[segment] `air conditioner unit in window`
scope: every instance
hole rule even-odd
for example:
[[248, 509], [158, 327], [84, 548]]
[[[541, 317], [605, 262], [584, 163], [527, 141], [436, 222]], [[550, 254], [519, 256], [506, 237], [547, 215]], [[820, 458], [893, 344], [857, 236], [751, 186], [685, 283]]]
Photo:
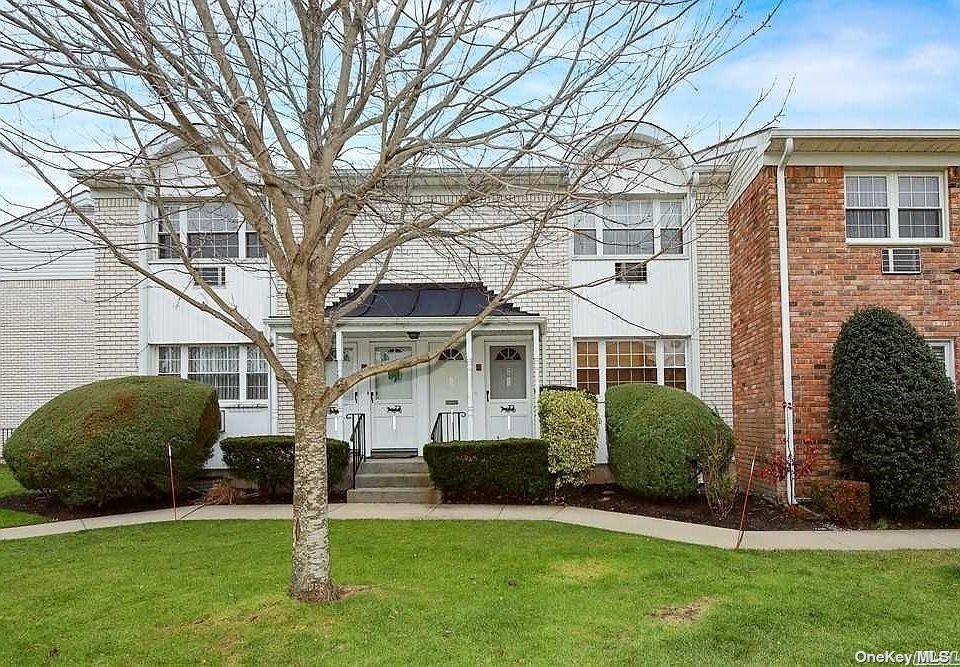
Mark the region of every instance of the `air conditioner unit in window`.
[[197, 267], [197, 270], [200, 276], [208, 285], [216, 287], [226, 285], [226, 267], [206, 266]]
[[616, 282], [636, 282], [643, 283], [647, 282], [647, 267], [645, 262], [615, 262], [615, 278]]
[[883, 248], [881, 251], [881, 263], [882, 273], [887, 274], [921, 274], [921, 260], [919, 248]]

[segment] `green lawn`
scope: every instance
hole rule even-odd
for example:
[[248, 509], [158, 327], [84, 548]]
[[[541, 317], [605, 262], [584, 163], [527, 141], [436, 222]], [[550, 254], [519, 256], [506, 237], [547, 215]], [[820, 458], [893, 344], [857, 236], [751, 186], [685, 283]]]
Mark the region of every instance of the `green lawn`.
[[[161, 524], [0, 543], [3, 583], [0, 587], [0, 664], [42, 663], [54, 655], [62, 663], [153, 664], [407, 664], [717, 664], [850, 664], [855, 651], [927, 648], [960, 649], [960, 552], [850, 553], [735, 553], [550, 523], [470, 522], [333, 522], [335, 578], [370, 588], [330, 607], [294, 603], [285, 594], [290, 534], [287, 521]], [[673, 622], [657, 617], [658, 610], [694, 604], [704, 609], [695, 621]]]
[[11, 473], [8, 466], [0, 464], [0, 497], [15, 495], [26, 491], [16, 480]]
[[[0, 528], [4, 528], [46, 522], [45, 518], [41, 516], [29, 513], [0, 508]], [[27, 492], [14, 478], [6, 465], [0, 465], [0, 497], [10, 496]]]

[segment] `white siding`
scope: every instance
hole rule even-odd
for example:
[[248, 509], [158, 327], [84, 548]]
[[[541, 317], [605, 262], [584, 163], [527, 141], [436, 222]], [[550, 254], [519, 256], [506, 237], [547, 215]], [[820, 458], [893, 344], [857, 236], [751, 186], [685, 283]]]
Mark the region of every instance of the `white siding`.
[[10, 224], [0, 228], [0, 281], [58, 280], [69, 279], [92, 279], [94, 270], [94, 251], [90, 242], [77, 234], [82, 231], [76, 221], [66, 223], [62, 221], [53, 220], [46, 222], [36, 223]]

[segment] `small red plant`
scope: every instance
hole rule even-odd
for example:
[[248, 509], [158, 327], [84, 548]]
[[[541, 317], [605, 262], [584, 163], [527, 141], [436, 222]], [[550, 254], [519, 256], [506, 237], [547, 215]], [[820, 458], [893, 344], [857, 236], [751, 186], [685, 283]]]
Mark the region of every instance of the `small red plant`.
[[808, 475], [813, 467], [812, 460], [806, 457], [801, 457], [795, 453], [793, 457], [787, 456], [783, 450], [778, 450], [767, 462], [757, 468], [757, 475], [766, 480], [779, 483], [786, 480], [792, 468], [795, 479]]
[[826, 514], [833, 520], [842, 525], [852, 527], [865, 524], [870, 518], [870, 489], [868, 483], [850, 480], [818, 480], [811, 483], [811, 494], [813, 502]]

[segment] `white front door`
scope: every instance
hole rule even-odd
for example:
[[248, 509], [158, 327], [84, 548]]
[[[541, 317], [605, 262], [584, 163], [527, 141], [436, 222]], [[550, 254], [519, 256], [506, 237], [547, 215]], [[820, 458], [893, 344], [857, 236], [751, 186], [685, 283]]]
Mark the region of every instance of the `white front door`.
[[[420, 447], [426, 439], [425, 435], [417, 432], [417, 421], [415, 394], [416, 367], [376, 375], [372, 382], [372, 428], [370, 446], [373, 450], [394, 449], [415, 449]], [[413, 347], [409, 344], [376, 343], [372, 347], [372, 363], [377, 364], [413, 355]]]
[[487, 438], [494, 439], [517, 437], [528, 437], [533, 434], [530, 384], [531, 371], [528, 345], [524, 343], [490, 343], [487, 349]]
[[[359, 412], [359, 386], [354, 386], [344, 394], [339, 405], [335, 404], [330, 409], [327, 420], [327, 431], [328, 437], [344, 440], [349, 440], [351, 424], [347, 419], [347, 415]], [[344, 377], [353, 373], [358, 369], [356, 345], [344, 345], [343, 372]], [[338, 379], [338, 368], [336, 359], [328, 359], [325, 364], [325, 375], [327, 384], [330, 385]]]
[[[431, 364], [429, 370], [430, 415], [429, 420], [431, 430], [430, 437], [439, 436], [443, 440], [466, 439], [467, 373], [465, 354], [462, 347], [453, 347], [444, 350], [436, 361]], [[430, 348], [433, 352], [439, 347], [440, 343], [431, 343]], [[439, 433], [432, 433], [436, 427]], [[439, 427], [437, 424], [439, 415]]]

